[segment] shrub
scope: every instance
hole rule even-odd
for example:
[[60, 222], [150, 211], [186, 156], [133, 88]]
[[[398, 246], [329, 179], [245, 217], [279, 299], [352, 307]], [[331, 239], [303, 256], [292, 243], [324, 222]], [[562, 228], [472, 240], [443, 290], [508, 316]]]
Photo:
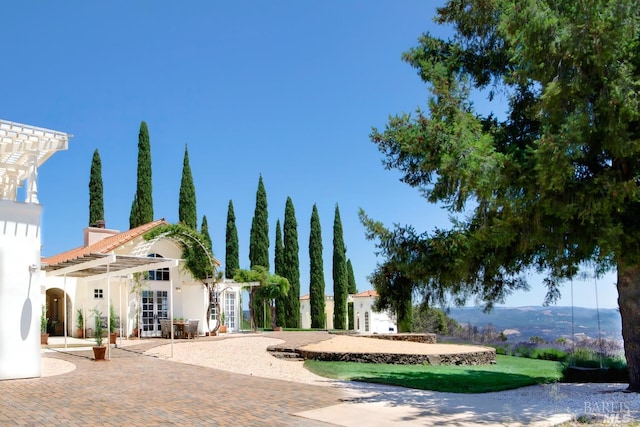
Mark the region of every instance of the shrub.
[[515, 356], [522, 357], [531, 358], [533, 353], [537, 346], [533, 343], [518, 343], [513, 346], [512, 353]]
[[532, 352], [531, 357], [537, 359], [557, 361], [562, 362], [568, 360], [570, 354], [565, 351], [555, 348], [537, 348]]

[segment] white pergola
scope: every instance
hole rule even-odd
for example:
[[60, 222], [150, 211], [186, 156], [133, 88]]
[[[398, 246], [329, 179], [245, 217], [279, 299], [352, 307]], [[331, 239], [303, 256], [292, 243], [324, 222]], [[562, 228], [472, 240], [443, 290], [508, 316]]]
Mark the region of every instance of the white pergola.
[[26, 203], [38, 203], [37, 190], [37, 180], [38, 168], [57, 151], [68, 149], [68, 143], [72, 135], [57, 131], [12, 122], [0, 119], [0, 200], [16, 201], [18, 189], [26, 179], [27, 181]]
[[[95, 253], [63, 261], [50, 265], [42, 265], [42, 269], [46, 272], [47, 277], [64, 276], [63, 290], [66, 295], [66, 277], [82, 278], [91, 281], [107, 279], [107, 301], [110, 301], [110, 277], [122, 277], [136, 273], [165, 268], [173, 268], [178, 266], [180, 259], [156, 258], [141, 256], [130, 256], [111, 254], [103, 254]], [[173, 318], [173, 274], [170, 274], [170, 317]], [[64, 318], [67, 318], [66, 296], [64, 301]], [[173, 357], [173, 330], [171, 336], [171, 357]], [[67, 327], [64, 328], [65, 347], [66, 349]], [[107, 312], [107, 325], [109, 325], [110, 317], [109, 309]], [[108, 357], [110, 357], [110, 348], [108, 344]]]

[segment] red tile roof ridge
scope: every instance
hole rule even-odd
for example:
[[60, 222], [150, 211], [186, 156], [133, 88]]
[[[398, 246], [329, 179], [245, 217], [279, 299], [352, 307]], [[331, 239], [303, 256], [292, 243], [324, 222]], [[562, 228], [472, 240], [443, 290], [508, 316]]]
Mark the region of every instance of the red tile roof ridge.
[[46, 258], [42, 258], [42, 263], [52, 265], [94, 253], [106, 254], [134, 239], [141, 236], [156, 227], [162, 225], [170, 225], [163, 217], [161, 219], [153, 221], [115, 235], [107, 237], [88, 246], [83, 246]]
[[355, 297], [377, 297], [378, 295], [378, 293], [374, 290], [368, 290], [352, 295]]

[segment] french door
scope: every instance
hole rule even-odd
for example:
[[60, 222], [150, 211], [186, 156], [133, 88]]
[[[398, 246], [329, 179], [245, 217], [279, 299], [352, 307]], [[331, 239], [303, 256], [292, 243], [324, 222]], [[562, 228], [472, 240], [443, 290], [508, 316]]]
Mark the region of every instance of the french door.
[[158, 291], [146, 290], [142, 292], [142, 337], [157, 337], [161, 336], [160, 319], [167, 319], [169, 315], [168, 300], [168, 291]]

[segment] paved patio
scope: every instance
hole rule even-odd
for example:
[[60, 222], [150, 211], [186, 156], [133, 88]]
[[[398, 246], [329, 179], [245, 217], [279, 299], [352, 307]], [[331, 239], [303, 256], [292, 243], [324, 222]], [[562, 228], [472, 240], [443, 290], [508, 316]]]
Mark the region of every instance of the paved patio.
[[167, 344], [167, 340], [154, 339], [111, 349], [111, 360], [107, 362], [94, 362], [91, 349], [42, 353], [44, 357], [53, 357], [72, 362], [77, 368], [65, 374], [35, 379], [0, 381], [0, 425], [47, 426], [149, 426], [154, 425], [227, 426], [273, 425], [290, 426], [325, 426], [330, 424], [298, 417], [292, 414], [337, 404], [344, 395], [340, 390], [328, 387], [319, 387], [296, 383], [234, 374], [142, 355], [141, 351], [160, 344]]

